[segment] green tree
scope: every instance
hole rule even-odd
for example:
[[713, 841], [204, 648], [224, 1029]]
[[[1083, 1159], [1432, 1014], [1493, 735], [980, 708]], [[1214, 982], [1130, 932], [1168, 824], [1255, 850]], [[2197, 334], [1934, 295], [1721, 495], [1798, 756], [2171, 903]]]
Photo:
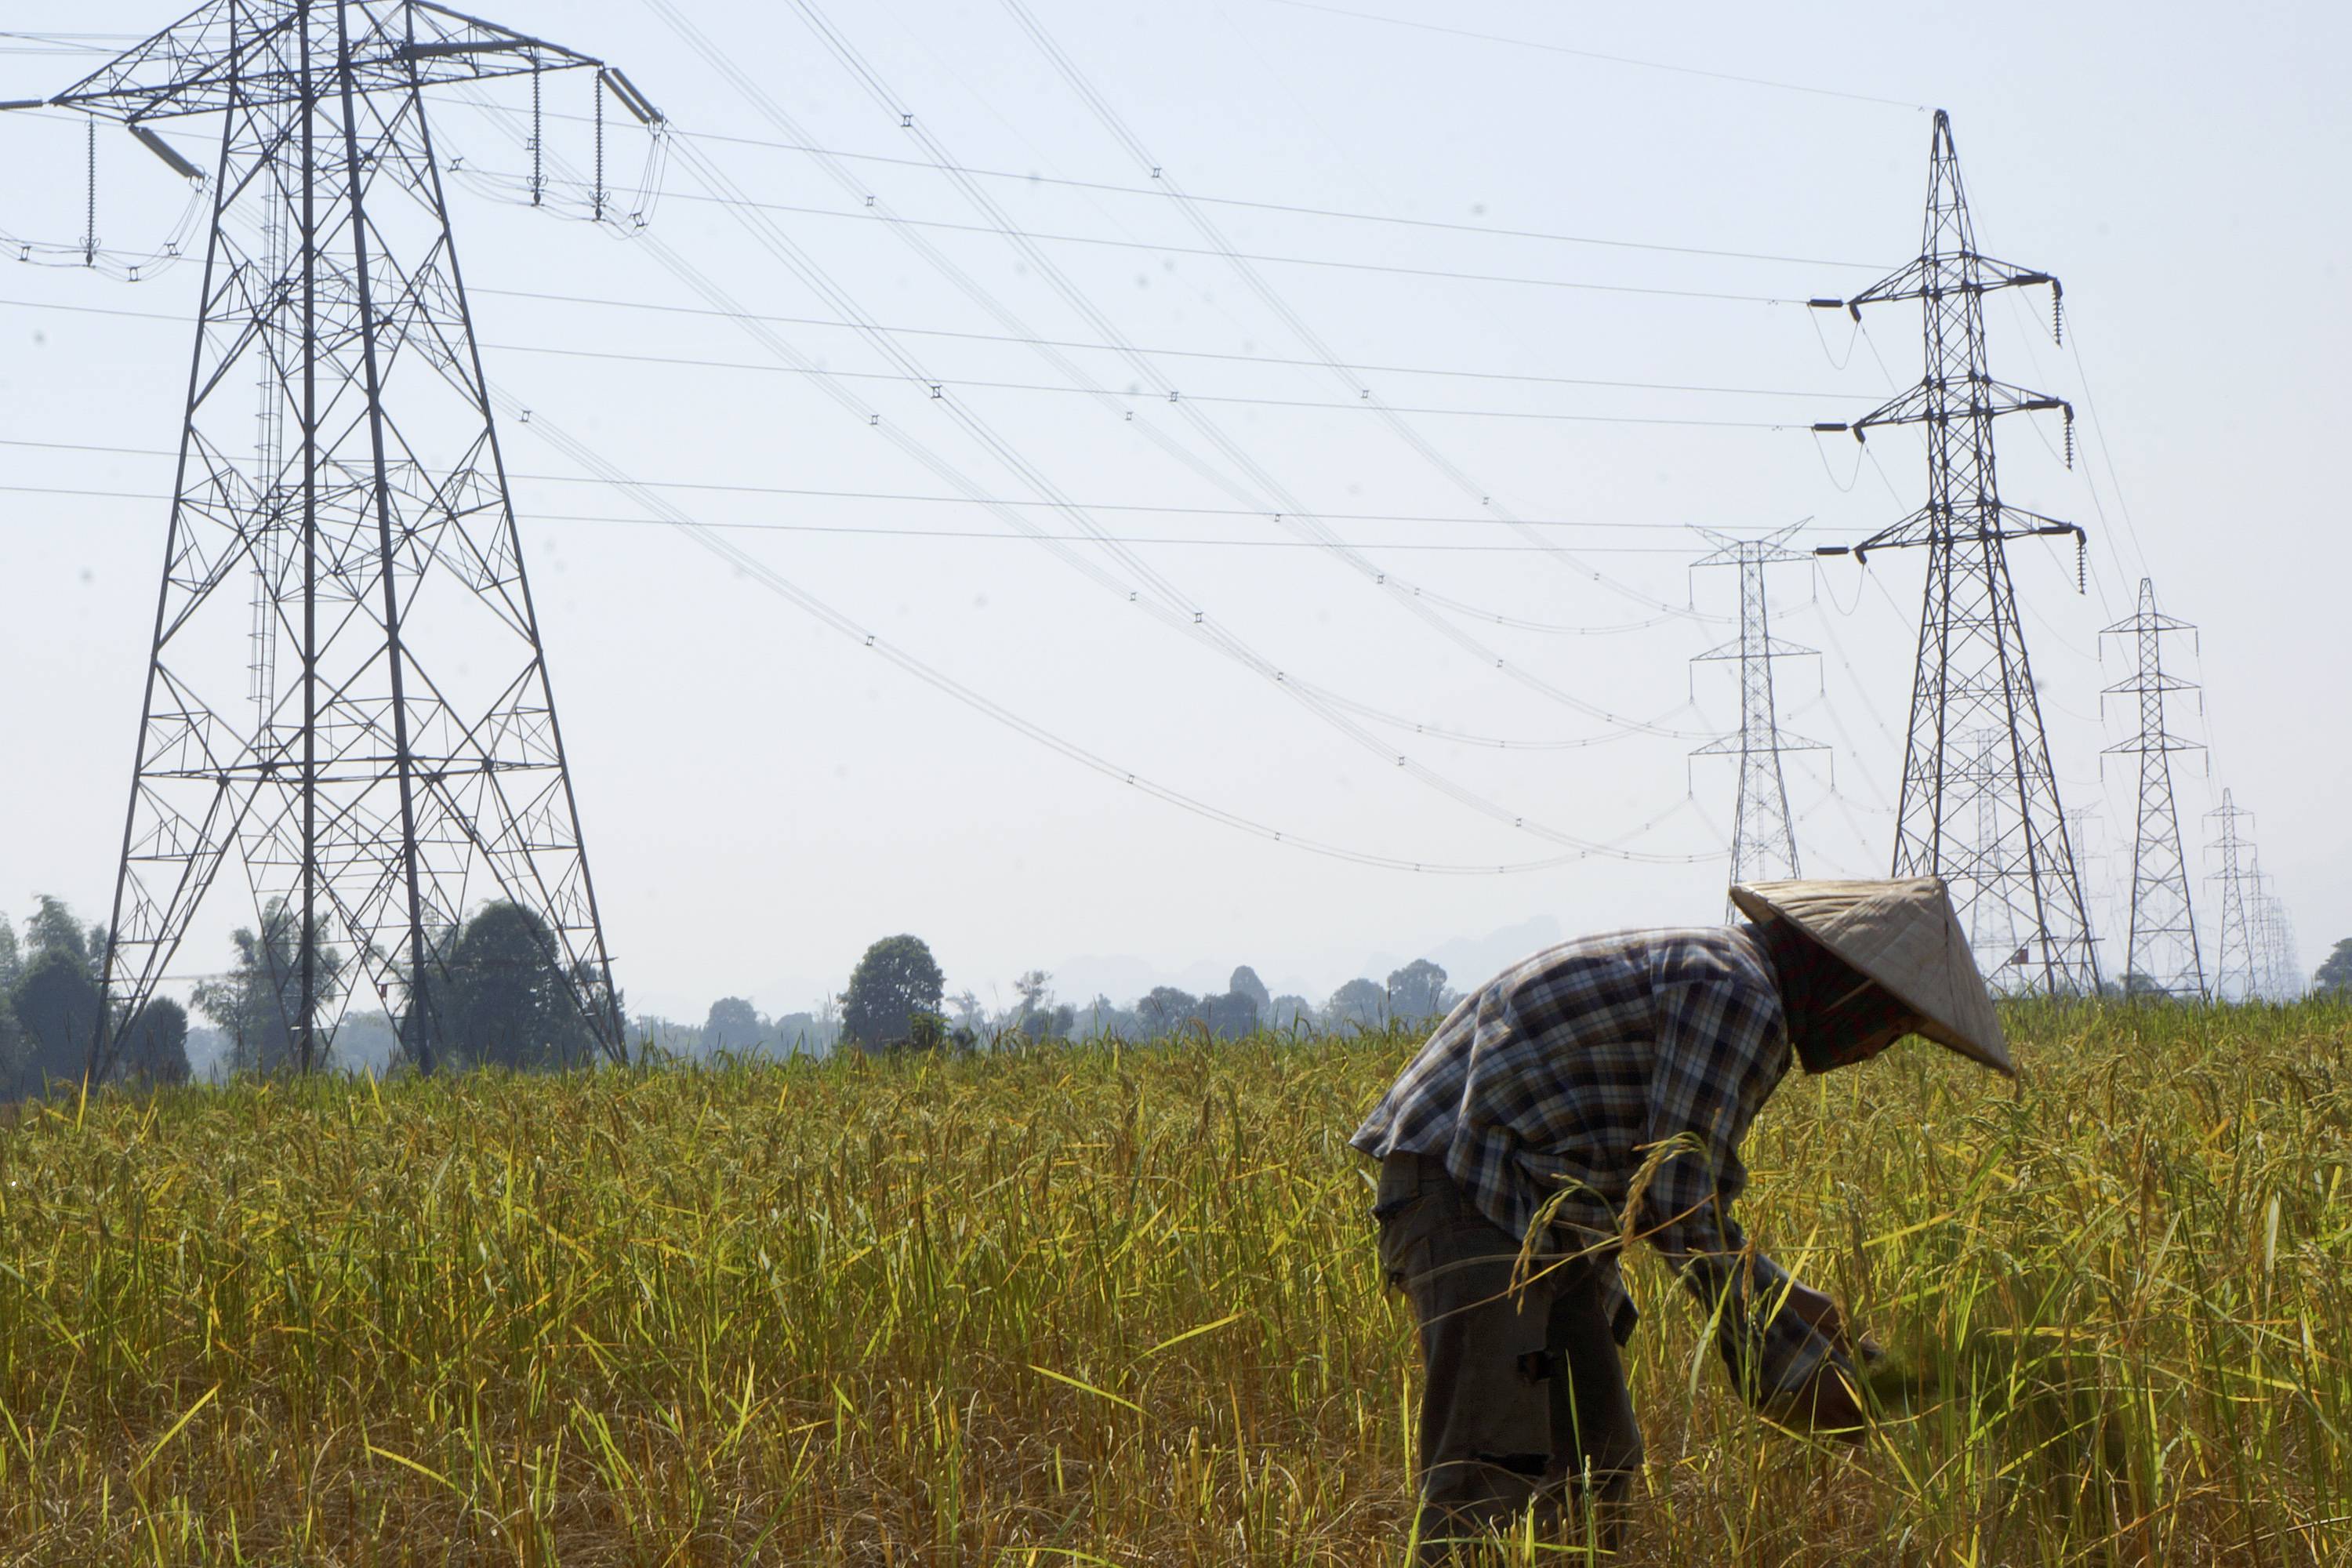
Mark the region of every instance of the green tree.
[[703, 1028], [701, 1049], [708, 1055], [721, 1051], [748, 1052], [760, 1044], [763, 1036], [760, 1017], [750, 1000], [739, 997], [722, 997], [711, 1005]]
[[1222, 1039], [1236, 1039], [1249, 1035], [1258, 1026], [1259, 1008], [1255, 999], [1247, 994], [1237, 990], [1202, 997], [1197, 1013], [1213, 1037]]
[[186, 1047], [188, 1023], [186, 1012], [177, 1001], [161, 997], [149, 1000], [124, 1031], [117, 1047], [116, 1072], [124, 1079], [153, 1084], [186, 1083], [191, 1072]]
[[[238, 957], [228, 977], [199, 984], [192, 994], [194, 1006], [229, 1037], [229, 1067], [236, 1071], [272, 1073], [303, 1065], [295, 1061], [295, 1024], [299, 1016], [302, 982], [295, 920], [282, 898], [273, 898], [263, 908], [260, 934], [243, 927], [231, 934]], [[338, 994], [345, 960], [340, 950], [320, 941], [314, 924], [314, 997], [317, 1015], [325, 1015], [330, 1001]], [[315, 1068], [326, 1065], [322, 1058], [308, 1065]]]
[[1370, 979], [1357, 978], [1347, 982], [1336, 990], [1326, 1005], [1325, 1020], [1331, 1028], [1374, 1027], [1384, 1023], [1388, 1016], [1388, 998], [1382, 987]]
[[943, 1040], [946, 1029], [940, 1013], [945, 977], [926, 943], [911, 934], [900, 934], [876, 941], [858, 962], [843, 997], [843, 1037], [870, 1052], [902, 1044], [917, 1043], [934, 1035]]
[[587, 1065], [595, 1054], [595, 1037], [565, 975], [553, 933], [539, 914], [500, 900], [483, 905], [446, 949], [437, 990], [427, 986], [443, 1051], [454, 1065], [541, 1069]]
[[2314, 974], [2314, 988], [2318, 994], [2338, 998], [2352, 998], [2352, 936], [2336, 942], [2330, 955]]
[[84, 930], [63, 901], [46, 894], [38, 895], [37, 911], [27, 919], [26, 960], [30, 962], [50, 953], [65, 953], [93, 973], [103, 960], [106, 937], [104, 927], [93, 925]]
[[1155, 987], [1137, 1002], [1135, 1011], [1143, 1026], [1154, 1036], [1171, 1035], [1200, 1012], [1200, 998], [1177, 987], [1162, 985]]
[[1286, 994], [1273, 999], [1270, 1008], [1262, 1016], [1267, 1027], [1286, 1030], [1313, 1029], [1317, 1022], [1316, 1010], [1305, 997], [1292, 994]]
[[0, 918], [0, 1097], [15, 1096], [24, 1085], [29, 1067], [28, 1045], [14, 1013], [13, 999], [22, 974], [22, 963], [12, 921]]
[[82, 954], [63, 946], [53, 946], [40, 952], [26, 966], [11, 998], [14, 1015], [25, 1036], [24, 1087], [37, 1092], [49, 1082], [79, 1082], [84, 1075], [100, 1014], [100, 990]]
[[1076, 1026], [1076, 1011], [1071, 1005], [1055, 1004], [1051, 988], [1052, 974], [1040, 969], [1021, 973], [1013, 984], [1020, 999], [1011, 1026], [1036, 1041], [1066, 1039]]
[[1273, 997], [1252, 966], [1240, 965], [1234, 970], [1228, 983], [1228, 992], [1247, 997], [1251, 1002], [1255, 1018], [1264, 1019], [1271, 1013]]
[[1428, 959], [1419, 959], [1389, 975], [1387, 986], [1390, 1015], [1402, 1020], [1422, 1021], [1440, 1016], [1450, 1008], [1454, 999], [1447, 987], [1447, 971]]

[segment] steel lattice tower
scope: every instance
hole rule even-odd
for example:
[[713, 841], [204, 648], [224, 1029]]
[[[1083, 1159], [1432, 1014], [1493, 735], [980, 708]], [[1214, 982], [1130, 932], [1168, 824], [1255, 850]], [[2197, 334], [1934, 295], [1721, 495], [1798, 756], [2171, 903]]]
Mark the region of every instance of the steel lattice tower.
[[2260, 918], [2259, 888], [2254, 848], [2244, 837], [2239, 826], [2252, 814], [2235, 806], [2231, 791], [2224, 788], [2221, 806], [2207, 815], [2207, 820], [2219, 820], [2218, 837], [2207, 847], [2220, 855], [2221, 869], [2210, 879], [2221, 882], [2221, 902], [2213, 982], [2214, 995], [2221, 1000], [2240, 1001], [2254, 998], [2262, 987], [2254, 921]]
[[[1873, 549], [1924, 545], [1928, 561], [1892, 868], [1897, 876], [1942, 875], [1964, 915], [1985, 899], [2003, 902], [2028, 948], [2032, 987], [2053, 994], [2095, 992], [2099, 975], [2087, 910], [2059, 795], [2005, 553], [2011, 539], [2082, 531], [2001, 501], [1996, 478], [1992, 422], [2000, 415], [2049, 409], [2066, 413], [2070, 456], [2072, 409], [2062, 400], [1994, 380], [1988, 369], [1982, 300], [1993, 290], [2041, 283], [2059, 288], [2052, 276], [1992, 259], [1977, 250], [1947, 114], [1936, 113], [1922, 255], [1852, 300], [1811, 302], [1854, 314], [1865, 304], [1917, 300], [1924, 309], [1925, 374], [1919, 384], [1852, 424], [1821, 423], [1815, 430], [1851, 430], [1859, 442], [1873, 427], [1919, 425], [1927, 447], [1927, 501], [1918, 511], [1853, 547], [1858, 561]], [[1968, 736], [1991, 729], [1998, 752], [1992, 768], [1974, 766]]]
[[[435, 990], [447, 936], [476, 899], [508, 899], [544, 921], [548, 963], [608, 1055], [625, 1050], [615, 994], [500, 449], [425, 110], [425, 88], [585, 67], [643, 120], [643, 100], [590, 57], [417, 0], [213, 0], [48, 102], [123, 123], [184, 174], [198, 173], [150, 129], [158, 121], [219, 116], [212, 215], [175, 491], [104, 975], [115, 1027], [151, 997], [226, 859], [240, 862], [257, 904], [283, 913], [261, 951], [289, 952], [291, 973], [272, 975], [299, 1067], [314, 1066], [360, 984], [375, 990], [415, 1066], [432, 1068], [444, 1033]], [[320, 954], [331, 942], [347, 955], [342, 985], [328, 984]], [[265, 398], [257, 444], [249, 392], [257, 377]], [[102, 1023], [90, 1064], [100, 1070], [110, 1046]]]
[[1771, 563], [1809, 561], [1808, 554], [1787, 548], [1784, 542], [1796, 531], [1792, 526], [1760, 539], [1741, 540], [1707, 530], [1697, 531], [1719, 547], [1693, 564], [1698, 566], [1738, 565], [1740, 583], [1739, 637], [1695, 658], [1694, 662], [1737, 661], [1740, 669], [1741, 730], [1694, 750], [1693, 756], [1736, 754], [1740, 759], [1731, 864], [1732, 882], [1802, 875], [1780, 758], [1786, 752], [1827, 749], [1818, 742], [1785, 733], [1779, 727], [1772, 668], [1775, 659], [1816, 652], [1771, 636], [1764, 567]]
[[2143, 578], [2134, 616], [2105, 629], [2104, 634], [2131, 638], [2137, 664], [2133, 677], [2105, 689], [2107, 695], [2128, 695], [2137, 699], [2138, 729], [2132, 740], [2108, 747], [2107, 752], [2138, 757], [2138, 793], [2125, 978], [2126, 989], [2141, 981], [2164, 996], [2205, 996], [2206, 982], [2190, 900], [2189, 873], [2181, 843], [2170, 766], [2173, 752], [2200, 749], [2198, 743], [2173, 734], [2166, 724], [2166, 694], [2196, 689], [2191, 683], [2164, 672], [2160, 643], [2167, 633], [2194, 632], [2193, 626], [2158, 611], [2151, 581]]
[[2259, 993], [2272, 1001], [2291, 1002], [2303, 995], [2305, 987], [2292, 923], [2282, 900], [2271, 889], [2272, 879], [2257, 868], [2254, 878], [2258, 892], [2255, 915], [2257, 974]]

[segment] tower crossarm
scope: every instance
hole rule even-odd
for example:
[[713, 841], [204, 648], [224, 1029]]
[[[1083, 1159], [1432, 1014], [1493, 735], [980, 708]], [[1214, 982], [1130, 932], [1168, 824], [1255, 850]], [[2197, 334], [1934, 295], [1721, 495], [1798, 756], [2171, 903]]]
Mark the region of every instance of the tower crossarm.
[[1968, 249], [1917, 258], [1865, 289], [1845, 299], [1818, 299], [1809, 301], [1816, 309], [1843, 309], [1858, 321], [1862, 305], [1937, 299], [1955, 290], [1980, 296], [2004, 289], [2048, 284], [2056, 297], [2063, 297], [2063, 287], [2053, 275], [1993, 258]]
[[1700, 528], [1694, 531], [1717, 546], [1716, 551], [1692, 563], [1694, 567], [1750, 563], [1768, 564], [1807, 560], [1807, 552], [1790, 548], [1785, 542], [1805, 525], [1799, 521], [1759, 538], [1744, 539], [1711, 529]]
[[2146, 694], [2198, 689], [2196, 683], [2158, 669], [2136, 673], [2126, 679], [2103, 689], [2103, 695]]
[[1692, 658], [1692, 662], [1727, 661], [1747, 658], [1819, 657], [1819, 650], [1768, 634], [1749, 640], [1733, 639]]
[[[257, 26], [250, 0], [214, 0], [41, 103], [136, 124], [140, 121], [301, 102], [306, 89], [295, 34], [302, 11], [289, 6], [274, 25]], [[602, 68], [604, 62], [575, 50], [422, 0], [349, 0], [350, 35], [347, 65], [355, 91], [392, 90], [578, 68]]]
[[2015, 413], [2061, 411], [2071, 423], [2074, 410], [2066, 400], [1982, 376], [1928, 380], [1900, 393], [1875, 410], [1850, 422], [1821, 421], [1811, 427], [1820, 433], [1851, 432], [1860, 443], [1870, 429], [1884, 426], [1945, 422], [1964, 416], [1999, 416]]
[[2204, 750], [2203, 744], [2166, 731], [2137, 735], [2130, 740], [2111, 744], [2103, 749], [2103, 754], [2141, 754], [2152, 752], [2178, 752]]
[[2081, 526], [2006, 504], [1980, 510], [1968, 526], [1932, 503], [1853, 545], [1818, 546], [1816, 555], [1853, 555], [1858, 563], [1864, 562], [1869, 552], [1887, 548], [1923, 545], [1949, 545], [1957, 540], [2007, 541], [2035, 537], [2073, 535], [2080, 539], [2084, 535]]
[[1692, 749], [1691, 756], [1738, 755], [1752, 752], [1783, 752], [1832, 750], [1827, 744], [1774, 727], [1760, 743], [1756, 737], [1741, 733], [1728, 734]]

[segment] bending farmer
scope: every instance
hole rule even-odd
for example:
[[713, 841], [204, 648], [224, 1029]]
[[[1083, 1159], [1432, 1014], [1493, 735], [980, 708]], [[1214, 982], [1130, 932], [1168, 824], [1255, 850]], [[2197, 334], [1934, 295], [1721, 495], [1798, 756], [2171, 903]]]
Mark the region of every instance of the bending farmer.
[[1863, 1061], [1914, 1032], [2013, 1077], [1995, 1011], [1940, 879], [1757, 883], [1731, 890], [1747, 925], [1628, 932], [1573, 941], [1530, 956], [1465, 1000], [1445, 1019], [1353, 1136], [1353, 1146], [1381, 1163], [1376, 1208], [1381, 1268], [1412, 1305], [1426, 1373], [1418, 1438], [1423, 1551], [1502, 1525], [1532, 1506], [1557, 1519], [1588, 1501], [1602, 1519], [1627, 1493], [1643, 1448], [1618, 1355], [1637, 1317], [1620, 1279], [1618, 1247], [1630, 1235], [1650, 1241], [1719, 1323], [1722, 1357], [1752, 1405], [1780, 1423], [1860, 1435], [1856, 1370], [1837, 1308], [1749, 1247], [1728, 1210], [1746, 1183], [1738, 1151], [1751, 1121], [1795, 1058], [1811, 1073]]

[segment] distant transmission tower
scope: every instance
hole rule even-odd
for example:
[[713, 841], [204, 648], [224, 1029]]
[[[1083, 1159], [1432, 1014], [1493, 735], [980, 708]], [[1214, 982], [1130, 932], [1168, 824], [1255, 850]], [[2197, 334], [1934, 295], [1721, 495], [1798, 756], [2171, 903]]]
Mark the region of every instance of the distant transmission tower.
[[2260, 993], [2269, 999], [2288, 1003], [2301, 997], [2305, 988], [2292, 923], [2282, 900], [2271, 889], [2271, 879], [2258, 869], [2255, 874], [2258, 891], [2255, 944]]
[[2227, 1001], [2250, 1000], [2260, 994], [2262, 978], [2254, 922], [2261, 917], [2260, 895], [2254, 847], [2244, 837], [2240, 826], [2252, 814], [2235, 806], [2231, 791], [2224, 788], [2221, 806], [2207, 815], [2207, 821], [2219, 820], [2218, 836], [2208, 847], [2219, 855], [2220, 869], [2211, 877], [2221, 884], [2221, 910], [2212, 988], [2217, 998]]
[[1784, 733], [1778, 724], [1772, 661], [1815, 652], [1771, 636], [1764, 568], [1770, 563], [1810, 561], [1808, 554], [1787, 548], [1784, 542], [1796, 531], [1793, 526], [1759, 539], [1740, 540], [1706, 529], [1697, 531], [1719, 548], [1694, 563], [1698, 566], [1738, 565], [1740, 578], [1740, 620], [1738, 638], [1696, 657], [1693, 662], [1738, 661], [1741, 686], [1741, 730], [1695, 750], [1693, 755], [1738, 755], [1739, 763], [1731, 866], [1732, 882], [1800, 877], [1801, 872], [1780, 758], [1786, 752], [1827, 749], [1818, 742]]
[[[2059, 797], [2006, 558], [2006, 542], [2015, 538], [2073, 533], [2081, 544], [2082, 530], [2003, 503], [1996, 481], [1992, 421], [2000, 414], [2063, 410], [2071, 458], [2072, 409], [2061, 400], [1996, 381], [1988, 371], [1982, 300], [1993, 289], [2044, 283], [2058, 288], [2051, 276], [1991, 259], [1977, 251], [1947, 114], [1935, 114], [1923, 254], [1852, 300], [1811, 301], [1859, 316], [1863, 304], [1916, 300], [1923, 304], [1926, 368], [1921, 383], [1852, 424], [1819, 423], [1816, 431], [1851, 430], [1859, 442], [1872, 427], [1918, 424], [1927, 446], [1928, 500], [1918, 511], [1853, 547], [1858, 561], [1873, 549], [1921, 544], [1929, 552], [1893, 864], [1896, 875], [1941, 874], [1965, 913], [1985, 899], [2005, 903], [2025, 945], [2031, 987], [2053, 994], [2095, 991], [2098, 973], [2088, 914]], [[1990, 728], [1996, 735], [1995, 766], [1972, 767], [1967, 737]]]
[[2205, 976], [2192, 912], [2188, 869], [2181, 843], [2170, 768], [2173, 752], [2199, 749], [2197, 743], [2173, 734], [2166, 725], [2166, 694], [2194, 689], [2193, 684], [2163, 671], [2160, 644], [2165, 634], [2195, 631], [2189, 624], [2158, 611], [2151, 581], [2142, 579], [2135, 616], [2105, 629], [2105, 634], [2132, 638], [2137, 664], [2133, 677], [2107, 688], [2105, 693], [2137, 698], [2138, 728], [2133, 739], [2106, 748], [2109, 753], [2138, 756], [2138, 792], [2125, 977], [2126, 987], [2145, 986], [2164, 996], [2201, 997], [2206, 994]]
[[[532, 915], [549, 970], [608, 1054], [625, 1049], [614, 990], [492, 412], [456, 254], [423, 89], [525, 75], [562, 70], [596, 69], [598, 120], [606, 91], [648, 124], [658, 119], [632, 87], [590, 57], [417, 0], [213, 0], [47, 102], [121, 122], [182, 175], [203, 175], [152, 129], [160, 121], [219, 114], [218, 165], [176, 488], [104, 973], [110, 1005], [92, 1045], [92, 1069], [102, 1068], [116, 1031], [151, 998], [226, 858], [236, 859], [265, 917], [260, 951], [299, 1067], [315, 1066], [353, 994], [369, 988], [392, 1016], [409, 1060], [428, 1070], [441, 1049], [446, 938], [474, 900], [508, 900]], [[257, 375], [265, 400], [257, 443], [247, 390]]]

